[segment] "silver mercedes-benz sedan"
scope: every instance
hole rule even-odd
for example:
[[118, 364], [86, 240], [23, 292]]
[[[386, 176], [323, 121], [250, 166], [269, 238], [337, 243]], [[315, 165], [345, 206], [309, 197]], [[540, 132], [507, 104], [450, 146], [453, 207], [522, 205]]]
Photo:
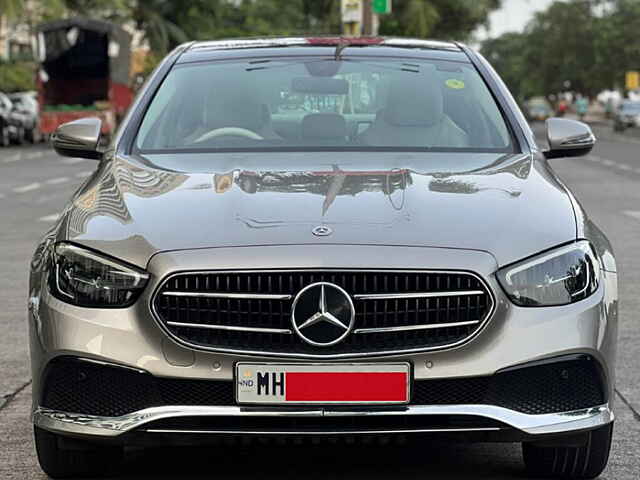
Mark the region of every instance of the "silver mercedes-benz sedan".
[[606, 467], [611, 440], [617, 321], [617, 273], [611, 245], [549, 166], [548, 159], [588, 154], [596, 141], [588, 125], [566, 119], [547, 120], [548, 145], [539, 145], [501, 79], [478, 53], [461, 44], [405, 39], [281, 38], [190, 43], [173, 50], [150, 77], [108, 148], [100, 148], [100, 120], [84, 119], [60, 126], [51, 141], [60, 155], [98, 159], [98, 168], [73, 196], [54, 228], [44, 236], [32, 260], [29, 299], [35, 439], [40, 465], [52, 478], [105, 472], [123, 458], [125, 447], [165, 444], [202, 444], [236, 437], [363, 439], [414, 434], [421, 442], [438, 435], [468, 440], [522, 442], [525, 465], [532, 475], [592, 479]]

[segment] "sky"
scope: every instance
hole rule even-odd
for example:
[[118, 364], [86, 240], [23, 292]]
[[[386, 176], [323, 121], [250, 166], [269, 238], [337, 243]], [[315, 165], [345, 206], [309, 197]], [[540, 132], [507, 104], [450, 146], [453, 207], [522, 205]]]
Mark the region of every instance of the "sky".
[[482, 29], [476, 33], [479, 39], [492, 38], [499, 36], [505, 32], [516, 31], [522, 31], [527, 22], [532, 19], [533, 15], [538, 11], [545, 10], [549, 5], [553, 3], [553, 0], [503, 0], [503, 7], [490, 15], [490, 27], [488, 31]]

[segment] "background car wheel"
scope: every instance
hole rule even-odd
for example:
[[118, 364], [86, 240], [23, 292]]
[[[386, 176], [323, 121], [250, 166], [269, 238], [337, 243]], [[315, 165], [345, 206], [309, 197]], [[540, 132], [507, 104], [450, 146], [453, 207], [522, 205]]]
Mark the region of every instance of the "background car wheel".
[[597, 477], [603, 471], [607, 464], [610, 451], [613, 423], [592, 431], [586, 435], [586, 441], [581, 445], [572, 443], [562, 446], [544, 446], [534, 443], [522, 443], [523, 456], [528, 474], [535, 477], [550, 478], [585, 479], [591, 479]]
[[24, 127], [18, 127], [15, 139], [15, 143], [18, 145], [21, 145], [25, 143], [26, 134], [25, 131]]
[[10, 136], [8, 126], [4, 125], [0, 125], [0, 146], [3, 147], [9, 146], [10, 142]]
[[39, 463], [43, 471], [52, 478], [97, 477], [103, 477], [115, 473], [123, 458], [123, 451], [121, 447], [108, 446], [90, 443], [74, 439], [64, 439], [60, 436], [34, 426], [35, 444]]
[[26, 137], [29, 142], [33, 144], [35, 144], [41, 142], [42, 140], [41, 138], [42, 136], [37, 126], [35, 126], [27, 131], [26, 133]]

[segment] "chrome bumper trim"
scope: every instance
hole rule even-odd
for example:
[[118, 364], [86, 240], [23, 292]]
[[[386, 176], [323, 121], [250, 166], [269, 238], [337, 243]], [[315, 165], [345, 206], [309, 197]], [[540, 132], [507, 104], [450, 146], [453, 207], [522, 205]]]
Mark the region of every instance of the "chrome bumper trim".
[[216, 407], [202, 406], [167, 406], [150, 408], [118, 417], [105, 417], [70, 413], [38, 407], [33, 414], [33, 422], [38, 427], [55, 432], [92, 435], [106, 437], [115, 437], [138, 428], [153, 421], [170, 418], [191, 417], [240, 416], [332, 417], [343, 416], [382, 416], [405, 415], [469, 415], [483, 417], [498, 421], [532, 435], [537, 435], [568, 432], [595, 428], [613, 422], [614, 415], [608, 404], [596, 407], [561, 413], [534, 415], [525, 414], [501, 407], [486, 405], [436, 405], [399, 407], [392, 410], [365, 410], [357, 409], [349, 410], [326, 408], [298, 409], [293, 410], [274, 407], [266, 408], [227, 406]]
[[238, 430], [188, 430], [178, 429], [174, 430], [168, 429], [141, 429], [146, 433], [173, 434], [216, 434], [239, 435], [323, 435], [341, 436], [346, 435], [381, 434], [425, 433], [459, 433], [482, 432], [496, 432], [504, 429], [497, 427], [471, 427], [469, 428], [429, 428], [403, 429], [351, 430], [339, 431], [335, 430], [293, 431], [252, 430], [250, 431]]

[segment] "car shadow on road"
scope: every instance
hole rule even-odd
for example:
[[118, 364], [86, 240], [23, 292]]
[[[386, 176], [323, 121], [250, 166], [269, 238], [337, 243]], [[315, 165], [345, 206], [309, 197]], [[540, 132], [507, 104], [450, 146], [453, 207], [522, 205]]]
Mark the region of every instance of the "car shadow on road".
[[236, 480], [304, 478], [306, 480], [325, 479], [433, 479], [446, 478], [452, 480], [487, 478], [493, 480], [525, 478], [519, 445], [512, 445], [412, 442], [405, 445], [383, 445], [363, 446], [341, 445], [308, 445], [303, 447], [294, 445], [268, 446], [257, 445], [232, 447], [226, 446], [194, 449], [181, 447], [146, 450], [142, 453], [135, 454], [124, 465], [125, 476], [117, 477], [123, 480], [163, 479], [232, 479]]

